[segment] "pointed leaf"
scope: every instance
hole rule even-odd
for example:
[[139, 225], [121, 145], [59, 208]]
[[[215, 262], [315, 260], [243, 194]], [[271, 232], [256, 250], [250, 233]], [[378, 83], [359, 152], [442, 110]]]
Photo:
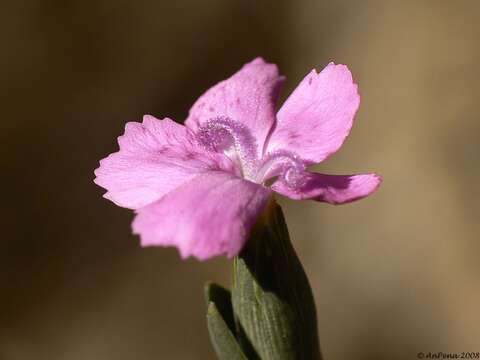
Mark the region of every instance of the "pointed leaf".
[[231, 295], [230, 291], [219, 285], [213, 282], [209, 282], [205, 285], [204, 290], [207, 308], [211, 302], [213, 302], [232, 333], [235, 334], [235, 325], [232, 305], [231, 300]]
[[234, 322], [230, 297], [230, 292], [222, 287], [214, 283], [208, 283], [205, 287], [205, 294], [208, 308], [207, 311], [207, 324], [212, 344], [217, 354], [218, 360], [247, 360], [232, 331], [234, 328]]

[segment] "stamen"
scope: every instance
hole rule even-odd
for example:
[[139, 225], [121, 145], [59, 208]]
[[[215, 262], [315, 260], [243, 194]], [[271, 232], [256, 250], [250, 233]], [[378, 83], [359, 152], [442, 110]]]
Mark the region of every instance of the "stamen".
[[280, 176], [277, 181], [282, 181], [289, 187], [293, 189], [299, 189], [305, 182], [305, 177], [306, 167], [302, 160], [295, 154], [285, 151], [277, 151], [277, 152], [266, 155], [258, 168], [255, 178], [255, 181], [259, 183], [264, 183], [268, 180], [276, 176]]
[[254, 139], [247, 128], [228, 117], [224, 116], [220, 116], [209, 120], [197, 131], [197, 138], [199, 142], [209, 150], [221, 153], [223, 153], [239, 166], [244, 176], [247, 177], [253, 173], [254, 166], [256, 162], [256, 144]]

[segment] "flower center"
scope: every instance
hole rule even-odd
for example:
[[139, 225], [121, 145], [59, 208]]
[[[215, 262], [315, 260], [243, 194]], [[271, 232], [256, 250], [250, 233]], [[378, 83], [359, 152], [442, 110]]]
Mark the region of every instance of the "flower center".
[[223, 153], [231, 159], [240, 169], [243, 176], [248, 178], [254, 171], [256, 160], [256, 144], [254, 139], [247, 128], [228, 117], [224, 116], [220, 116], [209, 120], [197, 131], [197, 137], [200, 143], [208, 149], [216, 152]]
[[298, 189], [305, 183], [306, 167], [302, 160], [295, 154], [281, 150], [276, 152], [266, 155], [258, 167], [255, 178], [255, 182], [263, 183], [272, 178], [278, 176], [280, 181], [282, 181], [289, 187], [293, 189]]
[[303, 162], [296, 154], [283, 150], [268, 154], [260, 160], [257, 157], [257, 145], [255, 140], [248, 128], [226, 116], [218, 116], [207, 121], [197, 132], [197, 138], [200, 144], [204, 146], [207, 150], [223, 153], [231, 159], [239, 168], [243, 177], [248, 180], [261, 184], [263, 184], [268, 180], [278, 176], [278, 181], [282, 181], [289, 187], [293, 189], [297, 189], [305, 183], [305, 177], [306, 167]]

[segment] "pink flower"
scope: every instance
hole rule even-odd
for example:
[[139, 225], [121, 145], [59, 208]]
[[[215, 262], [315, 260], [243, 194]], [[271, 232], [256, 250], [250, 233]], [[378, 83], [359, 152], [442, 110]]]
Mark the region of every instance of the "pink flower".
[[[309, 172], [306, 167], [320, 162], [339, 149], [349, 133], [360, 101], [357, 88], [347, 67], [330, 63], [320, 74], [313, 70], [305, 77], [275, 115], [277, 104], [284, 77], [279, 75], [277, 67], [257, 57], [230, 78], [217, 84], [200, 97], [193, 106], [183, 126], [167, 118], [159, 120], [149, 115], [144, 116], [142, 123], [130, 122], [126, 124], [124, 135], [117, 138], [121, 150], [100, 161], [100, 166], [95, 172], [95, 183], [109, 190], [104, 196], [120, 206], [136, 210], [137, 215], [132, 224], [134, 233], [140, 235], [142, 246], [176, 246], [183, 258], [194, 256], [201, 260], [222, 254], [232, 258], [241, 251], [255, 222], [273, 191], [294, 199], [309, 199], [336, 204], [348, 202], [367, 196], [379, 186], [381, 178], [375, 174], [355, 175], [327, 175]], [[270, 187], [265, 185], [266, 180], [277, 178]]]

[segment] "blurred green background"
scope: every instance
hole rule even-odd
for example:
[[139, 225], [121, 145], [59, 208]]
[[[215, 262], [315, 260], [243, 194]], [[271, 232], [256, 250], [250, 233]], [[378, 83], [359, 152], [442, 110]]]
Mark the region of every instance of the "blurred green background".
[[348, 65], [360, 87], [362, 101], [351, 136], [340, 151], [315, 169], [330, 173], [379, 172], [385, 180], [377, 193], [364, 200], [341, 207], [306, 201], [294, 202], [280, 197], [295, 246], [309, 276], [317, 303], [320, 338], [325, 359], [415, 359], [418, 352], [480, 352], [480, 228], [479, 217], [480, 99], [477, 87], [480, 81], [480, 1], [468, 1], [260, 1], [190, 0], [168, 1], [3, 1], [0, 16], [1, 128], [0, 137], [3, 198], [0, 216], [4, 227], [0, 252], [0, 360], [160, 359], [214, 359], [206, 328], [202, 285], [209, 279], [229, 285], [230, 263], [225, 257], [202, 263], [192, 259], [183, 262], [174, 248], [142, 248], [130, 229], [133, 213], [102, 198], [103, 190], [91, 182], [99, 160], [117, 149], [116, 139], [127, 121], [138, 121], [147, 113], [183, 122], [190, 106], [204, 90], [235, 72], [244, 63], [259, 55], [278, 64], [287, 77], [283, 100], [311, 68], [322, 69], [330, 60]]

